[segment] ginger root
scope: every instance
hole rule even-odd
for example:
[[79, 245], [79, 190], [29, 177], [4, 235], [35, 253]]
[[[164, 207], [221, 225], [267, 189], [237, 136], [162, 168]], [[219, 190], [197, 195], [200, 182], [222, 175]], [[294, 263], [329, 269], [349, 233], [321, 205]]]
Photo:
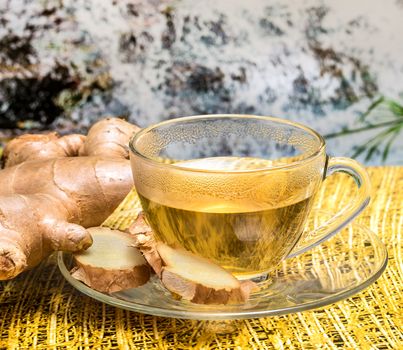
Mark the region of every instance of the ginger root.
[[[84, 147], [87, 141], [97, 137], [97, 133], [91, 132], [91, 138], [74, 136], [61, 138], [56, 136], [20, 137], [15, 142], [11, 141], [6, 152], [6, 168], [0, 171], [0, 280], [13, 278], [23, 271], [33, 267], [55, 250], [76, 251], [87, 248], [91, 245], [92, 239], [85, 227], [98, 226], [109, 216], [132, 188], [133, 183], [130, 165], [125, 152], [108, 152], [112, 148], [126, 149], [131, 130], [136, 130], [135, 126], [128, 127], [126, 133], [120, 133], [121, 140], [115, 131], [108, 132], [108, 123], [102, 122], [102, 142], [97, 142], [92, 146]], [[90, 154], [94, 154], [101, 150], [105, 151], [104, 156], [93, 157], [76, 155], [83, 149]], [[117, 125], [125, 125], [130, 123], [110, 118], [111, 130], [115, 130]], [[64, 143], [71, 139], [80, 140], [69, 148]], [[112, 146], [106, 139], [108, 135], [112, 136]], [[66, 152], [51, 151], [62, 148]], [[41, 153], [41, 144], [46, 151]]]
[[27, 134], [17, 137], [9, 142], [6, 146], [3, 153], [3, 159], [4, 167], [8, 167], [16, 165], [29, 160], [50, 159], [62, 157], [87, 156], [98, 156], [104, 158], [129, 159], [129, 141], [131, 136], [141, 129], [137, 126], [118, 118], [106, 118], [97, 122], [90, 128], [87, 136], [77, 134], [73, 134], [60, 137], [57, 133], [53, 132], [46, 134]]

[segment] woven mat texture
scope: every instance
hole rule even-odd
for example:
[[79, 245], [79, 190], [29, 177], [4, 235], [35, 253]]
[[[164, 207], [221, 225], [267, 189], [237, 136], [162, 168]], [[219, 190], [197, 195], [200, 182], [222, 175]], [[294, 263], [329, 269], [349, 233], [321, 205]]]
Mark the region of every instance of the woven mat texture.
[[[388, 267], [377, 282], [353, 297], [319, 309], [277, 317], [232, 321], [232, 332], [221, 333], [215, 322], [172, 319], [140, 314], [119, 309], [101, 303], [79, 293], [66, 282], [60, 273], [53, 257], [36, 268], [10, 281], [0, 283], [0, 349], [61, 349], [65, 348], [90, 349], [287, 349], [403, 349], [403, 268], [402, 264], [403, 190], [403, 167], [377, 167], [368, 169], [373, 185], [371, 205], [355, 220], [376, 232], [387, 246], [389, 257]], [[334, 210], [344, 205], [351, 197], [352, 181], [345, 175], [339, 174], [328, 179], [318, 194], [316, 207]], [[130, 194], [106, 222], [107, 226], [125, 228], [130, 224], [136, 205], [135, 195]]]

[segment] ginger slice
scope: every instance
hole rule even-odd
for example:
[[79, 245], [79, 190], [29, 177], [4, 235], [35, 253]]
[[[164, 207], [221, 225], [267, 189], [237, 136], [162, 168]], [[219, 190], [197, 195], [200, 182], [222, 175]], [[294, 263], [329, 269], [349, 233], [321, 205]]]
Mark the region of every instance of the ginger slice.
[[76, 263], [77, 267], [72, 270], [72, 276], [86, 284], [97, 291], [109, 293], [132, 288], [138, 287], [146, 283], [150, 277], [150, 268], [146, 261], [139, 250], [133, 246], [133, 237], [125, 233], [118, 230], [114, 230], [104, 227], [93, 227], [88, 229], [93, 239], [93, 243], [91, 247], [86, 250], [74, 254], [74, 259]]
[[174, 249], [163, 243], [159, 242], [156, 245], [156, 249], [160, 256], [163, 263], [160, 277], [163, 285], [173, 293], [180, 296], [184, 299], [199, 304], [224, 304], [245, 302], [249, 297], [250, 293], [255, 287], [255, 283], [248, 281], [239, 281], [231, 274], [223, 268], [213, 263], [207, 259], [197, 256], [183, 249]]
[[141, 251], [148, 262], [159, 277], [163, 285], [174, 295], [197, 304], [223, 304], [244, 302], [249, 298], [250, 294], [257, 286], [254, 282], [248, 281], [239, 281], [231, 274], [223, 268], [213, 263], [207, 259], [203, 258], [181, 248], [175, 249], [163, 243], [155, 241], [152, 230], [146, 225], [142, 212], [129, 230], [135, 241], [135, 246]]
[[161, 278], [162, 261], [160, 256], [156, 249], [156, 243], [153, 232], [150, 226], [146, 223], [143, 212], [140, 212], [134, 223], [129, 227], [128, 232], [132, 235], [134, 242], [134, 246], [139, 249], [148, 263], [157, 275]]

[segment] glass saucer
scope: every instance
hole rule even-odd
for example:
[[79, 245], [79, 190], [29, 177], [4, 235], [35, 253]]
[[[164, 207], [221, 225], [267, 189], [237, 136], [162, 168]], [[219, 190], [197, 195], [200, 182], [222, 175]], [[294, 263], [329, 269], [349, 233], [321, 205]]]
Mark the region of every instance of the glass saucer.
[[254, 293], [246, 303], [233, 305], [200, 305], [181, 300], [177, 300], [162, 286], [157, 278], [153, 276], [148, 283], [140, 287], [116, 293], [106, 294], [95, 291], [71, 276], [69, 271], [73, 266], [71, 254], [58, 252], [58, 264], [61, 272], [70, 284], [81, 292], [99, 301], [124, 309], [153, 315], [186, 319], [215, 320], [253, 318], [293, 313], [316, 308], [336, 302], [357, 293], [378, 279], [386, 267], [387, 263], [387, 252], [385, 246], [375, 234], [365, 227], [355, 224], [350, 224], [330, 240], [297, 257], [286, 259], [270, 277], [271, 283], [264, 284], [259, 292]]

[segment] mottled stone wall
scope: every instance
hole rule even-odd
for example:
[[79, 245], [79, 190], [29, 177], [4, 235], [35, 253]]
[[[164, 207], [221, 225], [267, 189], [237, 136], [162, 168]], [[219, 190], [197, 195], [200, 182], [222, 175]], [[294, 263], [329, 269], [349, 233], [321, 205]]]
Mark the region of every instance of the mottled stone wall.
[[[394, 136], [385, 158], [387, 163], [403, 163], [403, 134], [386, 133], [386, 138], [375, 149], [369, 141], [390, 126], [396, 116], [387, 108], [376, 108], [363, 121], [360, 115], [382, 95], [401, 103], [403, 99], [403, 1], [330, 1], [309, 0], [304, 2], [241, 0], [172, 1], [144, 0], [98, 0], [33, 1], [3, 0], [0, 4], [0, 127], [52, 128], [64, 131], [74, 129], [83, 130], [96, 119], [106, 115], [122, 115], [142, 126], [177, 116], [212, 113], [243, 113], [278, 116], [306, 123], [329, 137], [329, 153], [344, 155], [361, 154], [357, 157], [370, 163], [380, 163], [390, 137]], [[331, 137], [336, 132], [353, 129], [371, 129], [339, 137]], [[373, 123], [385, 124], [385, 128], [369, 128]], [[367, 144], [367, 149], [361, 153], [356, 150]]]

